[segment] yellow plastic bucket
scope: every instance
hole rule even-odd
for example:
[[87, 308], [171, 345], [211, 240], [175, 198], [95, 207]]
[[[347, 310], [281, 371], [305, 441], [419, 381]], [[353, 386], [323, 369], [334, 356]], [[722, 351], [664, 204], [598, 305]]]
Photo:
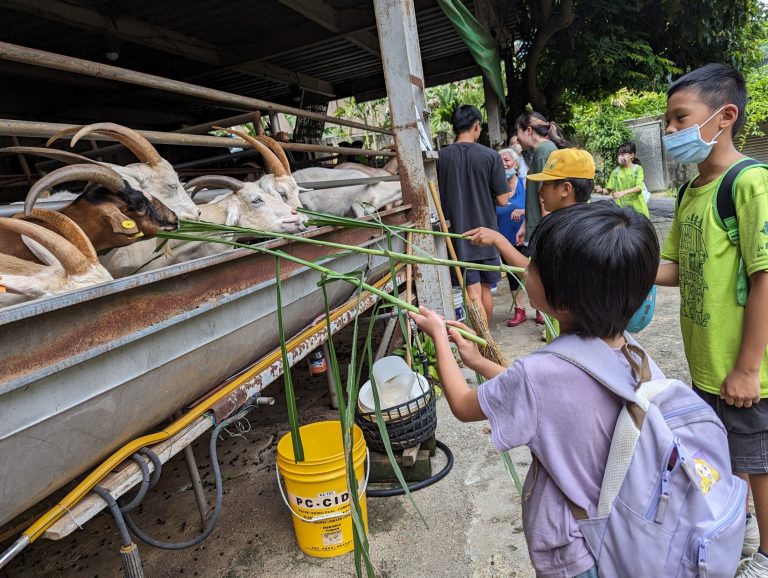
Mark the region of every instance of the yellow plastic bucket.
[[[346, 481], [345, 462], [340, 421], [323, 421], [299, 427], [306, 460], [296, 463], [290, 433], [283, 436], [277, 445], [277, 475], [278, 485], [284, 501], [291, 511], [295, 533], [299, 548], [308, 555], [324, 558], [337, 556], [353, 550], [354, 546], [350, 497]], [[361, 512], [366, 534], [368, 530], [367, 511], [365, 496], [367, 477], [364, 467], [367, 451], [361, 428], [354, 424], [353, 435], [353, 461], [360, 499]], [[281, 474], [285, 484], [285, 492], [281, 481]]]

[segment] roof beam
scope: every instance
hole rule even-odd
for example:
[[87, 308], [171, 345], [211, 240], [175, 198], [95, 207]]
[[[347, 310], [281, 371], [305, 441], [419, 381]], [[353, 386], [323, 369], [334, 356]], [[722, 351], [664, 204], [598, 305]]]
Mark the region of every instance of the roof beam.
[[333, 86], [327, 82], [271, 64], [250, 62], [243, 66], [238, 65], [230, 66], [236, 59], [234, 55], [224, 51], [214, 45], [186, 35], [129, 17], [118, 16], [113, 18], [86, 7], [65, 3], [59, 0], [0, 0], [0, 6], [19, 12], [63, 23], [78, 28], [111, 34], [118, 39], [191, 59], [200, 62], [233, 69], [244, 74], [267, 79], [285, 84], [299, 84], [304, 88], [330, 96], [334, 95]]
[[349, 41], [370, 54], [380, 57], [378, 38], [368, 30], [361, 30], [345, 33], [337, 10], [321, 0], [278, 0], [279, 3], [295, 11], [316, 24], [337, 35], [342, 35]]

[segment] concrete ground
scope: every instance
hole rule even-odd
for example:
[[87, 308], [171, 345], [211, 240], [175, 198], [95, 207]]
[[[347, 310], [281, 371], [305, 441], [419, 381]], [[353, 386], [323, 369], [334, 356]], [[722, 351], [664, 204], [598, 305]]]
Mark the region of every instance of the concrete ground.
[[[437, 437], [449, 446], [456, 460], [452, 471], [444, 480], [413, 495], [428, 525], [423, 524], [411, 503], [403, 497], [368, 499], [370, 551], [380, 577], [533, 577], [522, 531], [520, 500], [495, 448], [492, 448], [486, 423], [463, 424], [454, 419], [444, 399], [439, 399]], [[297, 549], [289, 513], [278, 494], [274, 469], [276, 441], [288, 430], [283, 400], [277, 383], [266, 392], [278, 398], [275, 407], [255, 409], [243, 431], [224, 436], [219, 445], [225, 491], [223, 515], [215, 532], [201, 546], [178, 552], [162, 551], [140, 544], [146, 577], [192, 576], [237, 578], [255, 576], [316, 578], [330, 576], [354, 576], [353, 555], [321, 560], [304, 555]], [[32, 545], [7, 570], [7, 577], [108, 577], [121, 575], [118, 535], [111, 517], [103, 514], [91, 521], [84, 529], [59, 542], [40, 541]], [[178, 458], [166, 465], [160, 485], [146, 500], [138, 517], [139, 524], [160, 538], [173, 541], [192, 538], [199, 530], [199, 519], [184, 464]], [[678, 290], [659, 288], [654, 321], [638, 338], [668, 375], [688, 380], [677, 317]], [[505, 325], [512, 299], [504, 282], [495, 301], [492, 332], [499, 345], [511, 357], [523, 356], [541, 346], [541, 328], [531, 320], [512, 330]], [[299, 394], [299, 414], [303, 423], [334, 418], [323, 378], [310, 378], [304, 365], [293, 370]], [[211, 497], [206, 439], [194, 447]], [[511, 452], [520, 477], [524, 477], [531, 460], [526, 448]], [[661, 237], [667, 233], [668, 217], [661, 217], [657, 223]], [[437, 457], [432, 468], [440, 468], [445, 461]]]

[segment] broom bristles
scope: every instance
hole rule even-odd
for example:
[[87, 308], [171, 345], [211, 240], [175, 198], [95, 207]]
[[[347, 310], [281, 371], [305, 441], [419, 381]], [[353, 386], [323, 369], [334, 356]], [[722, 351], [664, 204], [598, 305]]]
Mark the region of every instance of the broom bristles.
[[487, 359], [504, 367], [509, 367], [508, 361], [492, 337], [484, 315], [474, 299], [467, 297], [467, 312], [470, 323], [475, 332], [486, 341], [486, 346], [480, 348], [480, 353]]

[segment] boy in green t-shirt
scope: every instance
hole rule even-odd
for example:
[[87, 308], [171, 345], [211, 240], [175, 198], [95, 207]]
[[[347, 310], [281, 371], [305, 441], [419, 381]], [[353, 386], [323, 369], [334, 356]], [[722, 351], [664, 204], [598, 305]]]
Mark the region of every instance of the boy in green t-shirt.
[[[677, 162], [697, 164], [699, 174], [689, 185], [677, 208], [670, 233], [662, 252], [662, 258], [671, 262], [660, 265], [657, 280], [658, 285], [680, 286], [680, 319], [685, 350], [695, 390], [716, 410], [728, 432], [733, 470], [749, 481], [753, 493], [756, 515], [747, 519], [743, 554], [755, 554], [736, 575], [745, 577], [768, 576], [768, 400], [768, 197], [768, 171], [760, 167], [747, 168], [735, 181], [734, 194], [739, 236], [739, 246], [731, 243], [726, 232], [717, 222], [713, 208], [719, 184], [728, 168], [745, 157], [733, 145], [733, 136], [743, 124], [747, 98], [744, 78], [727, 65], [709, 64], [682, 77], [669, 87], [664, 142], [668, 155]], [[745, 307], [739, 305], [735, 295], [741, 257], [751, 284]]]

